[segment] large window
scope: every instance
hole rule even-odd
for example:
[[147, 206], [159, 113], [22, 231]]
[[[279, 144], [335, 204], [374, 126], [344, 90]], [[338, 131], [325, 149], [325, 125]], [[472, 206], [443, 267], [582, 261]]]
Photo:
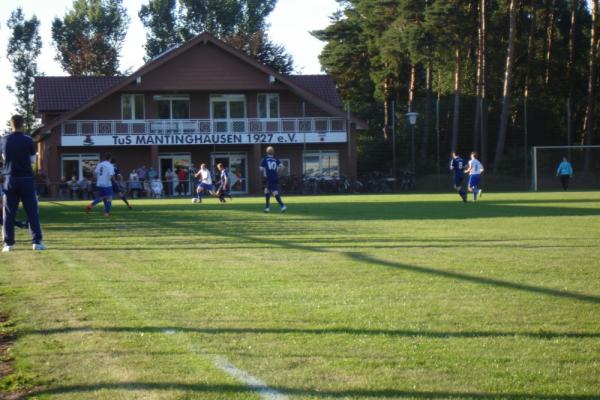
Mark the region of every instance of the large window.
[[335, 177], [339, 176], [339, 156], [337, 151], [312, 151], [304, 153], [303, 162], [303, 172], [305, 177]]
[[122, 116], [122, 120], [143, 120], [145, 111], [144, 108], [144, 94], [126, 94], [121, 96]]
[[158, 95], [153, 97], [157, 104], [158, 116], [159, 119], [190, 119], [190, 100], [188, 95]]
[[258, 108], [257, 113], [259, 118], [272, 119], [279, 118], [279, 95], [272, 93], [262, 93], [258, 94], [257, 101], [257, 106]]
[[66, 177], [68, 181], [74, 175], [78, 180], [85, 176], [92, 179], [94, 170], [100, 159], [99, 154], [63, 154], [61, 162], [61, 175]]
[[245, 95], [231, 94], [229, 95], [210, 95], [211, 113], [211, 117], [213, 120], [213, 132], [245, 132], [246, 104]]

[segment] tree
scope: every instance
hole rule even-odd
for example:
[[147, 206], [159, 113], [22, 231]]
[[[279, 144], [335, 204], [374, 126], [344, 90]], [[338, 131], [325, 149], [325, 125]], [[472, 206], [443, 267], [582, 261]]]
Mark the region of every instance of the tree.
[[263, 63], [284, 74], [291, 73], [294, 69], [292, 56], [287, 54], [284, 47], [272, 41], [266, 33], [268, 26], [265, 20], [275, 7], [277, 0], [179, 0], [179, 8], [174, 0], [151, 0], [148, 4], [143, 6], [138, 14], [143, 23], [148, 30], [146, 48], [148, 58], [152, 58], [166, 50], [171, 46], [180, 44], [203, 32], [207, 32]]
[[119, 75], [119, 53], [125, 38], [129, 19], [122, 4], [122, 0], [74, 0], [73, 9], [65, 14], [63, 19], [55, 18], [52, 25], [52, 36], [54, 45], [58, 52], [56, 57], [65, 71], [72, 75], [89, 75], [110, 76]]
[[7, 48], [7, 58], [12, 64], [12, 69], [15, 80], [15, 87], [8, 87], [9, 91], [16, 95], [17, 100], [16, 105], [17, 107], [16, 112], [24, 117], [25, 130], [30, 132], [34, 129], [36, 124], [34, 98], [34, 77], [38, 75], [37, 62], [37, 58], [41, 52], [42, 42], [39, 32], [39, 27], [40, 23], [35, 14], [27, 21], [20, 7], [12, 12], [7, 24], [12, 31]]
[[500, 119], [500, 123], [494, 162], [494, 171], [497, 171], [498, 168], [502, 159], [506, 139], [508, 124], [508, 115], [510, 110], [511, 100], [511, 91], [513, 76], [514, 56], [516, 29], [516, 0], [510, 0], [509, 9], [509, 35], [506, 56], [505, 70], [503, 87], [502, 102], [502, 109]]
[[[594, 130], [594, 125], [595, 121], [593, 117], [595, 104], [595, 97], [597, 81], [597, 49], [599, 40], [598, 35], [598, 24], [600, 21], [600, 7], [599, 0], [590, 0], [591, 6], [591, 14], [592, 16], [590, 32], [590, 39], [588, 80], [587, 89], [587, 106], [585, 122], [585, 127], [582, 140], [582, 144], [588, 145], [592, 145], [592, 137]], [[592, 158], [592, 154], [589, 147], [585, 154], [585, 172], [590, 169]]]
[[144, 46], [146, 50], [146, 58], [150, 59], [162, 53], [171, 47], [183, 42], [183, 38], [181, 34], [181, 29], [178, 25], [178, 19], [176, 13], [176, 0], [150, 0], [147, 4], [143, 5], [138, 14], [139, 17], [147, 30], [146, 35], [146, 43]]

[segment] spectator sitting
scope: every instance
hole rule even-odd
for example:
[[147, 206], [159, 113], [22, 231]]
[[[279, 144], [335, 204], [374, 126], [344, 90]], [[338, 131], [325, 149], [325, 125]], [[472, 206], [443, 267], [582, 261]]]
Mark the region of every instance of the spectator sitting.
[[70, 193], [70, 198], [71, 200], [80, 198], [80, 188], [78, 180], [77, 182], [77, 178], [74, 174], [71, 179], [68, 183], [68, 185]]
[[84, 199], [88, 199], [89, 197], [89, 191], [90, 189], [88, 185], [88, 180], [84, 177], [83, 177], [79, 180], [80, 198]]

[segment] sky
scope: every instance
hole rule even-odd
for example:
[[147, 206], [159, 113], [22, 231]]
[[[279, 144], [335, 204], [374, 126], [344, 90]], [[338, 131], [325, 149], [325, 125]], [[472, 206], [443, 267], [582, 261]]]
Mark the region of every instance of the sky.
[[[268, 19], [270, 26], [269, 33], [272, 40], [285, 46], [294, 59], [297, 72], [304, 74], [316, 74], [321, 72], [318, 56], [324, 44], [313, 37], [308, 32], [326, 27], [329, 23], [329, 17], [336, 11], [338, 6], [335, 0], [278, 0], [277, 6]], [[0, 0], [0, 129], [4, 128], [4, 121], [9, 119], [15, 108], [13, 95], [6, 89], [6, 85], [15, 85], [10, 64], [6, 58], [6, 48], [11, 33], [6, 24], [11, 12], [21, 5], [27, 19], [35, 14], [40, 21], [40, 32], [43, 42], [42, 52], [38, 60], [38, 69], [47, 76], [63, 76], [67, 75], [54, 59], [56, 53], [51, 43], [51, 24], [55, 17], [62, 17], [71, 7], [73, 0]], [[130, 23], [125, 43], [121, 52], [121, 70], [136, 70], [143, 64], [145, 36], [145, 30], [137, 14], [140, 9], [148, 0], [123, 0], [123, 4], [127, 8], [130, 19]]]

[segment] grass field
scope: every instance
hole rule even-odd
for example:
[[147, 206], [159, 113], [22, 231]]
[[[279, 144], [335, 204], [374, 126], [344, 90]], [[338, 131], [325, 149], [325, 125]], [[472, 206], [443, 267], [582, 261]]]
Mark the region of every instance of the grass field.
[[117, 202], [110, 219], [102, 218], [100, 206], [89, 217], [82, 213], [84, 202], [47, 202], [40, 204], [47, 252], [31, 252], [27, 233], [19, 230], [14, 253], [0, 255], [0, 310], [11, 317], [0, 329], [13, 332], [16, 339], [7, 357], [15, 358], [14, 373], [0, 380], [0, 394], [28, 387], [38, 399], [397, 399], [600, 399], [600, 192], [575, 193], [485, 193], [481, 202], [462, 204], [456, 195], [418, 195], [287, 197], [288, 213], [263, 214], [261, 198], [240, 198], [222, 206], [213, 198], [198, 206], [186, 199], [134, 202], [132, 212]]

